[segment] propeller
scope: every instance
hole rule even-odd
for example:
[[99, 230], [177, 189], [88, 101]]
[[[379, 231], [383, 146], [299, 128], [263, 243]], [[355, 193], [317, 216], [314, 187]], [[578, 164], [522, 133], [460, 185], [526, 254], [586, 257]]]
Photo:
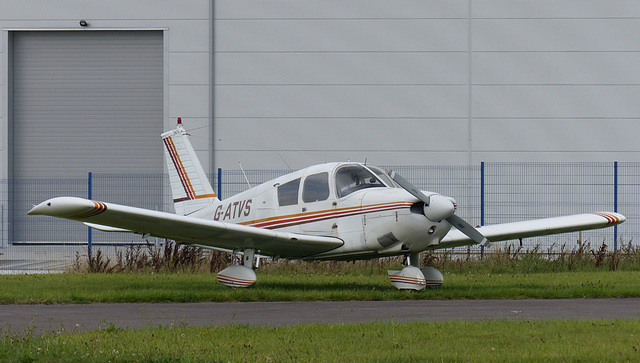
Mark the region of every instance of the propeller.
[[487, 238], [483, 236], [480, 232], [462, 218], [454, 214], [455, 208], [452, 201], [445, 197], [438, 194], [426, 195], [397, 173], [393, 171], [389, 171], [389, 176], [404, 189], [424, 203], [424, 213], [428, 220], [435, 222], [445, 220], [475, 242], [485, 247], [489, 247], [489, 242]]

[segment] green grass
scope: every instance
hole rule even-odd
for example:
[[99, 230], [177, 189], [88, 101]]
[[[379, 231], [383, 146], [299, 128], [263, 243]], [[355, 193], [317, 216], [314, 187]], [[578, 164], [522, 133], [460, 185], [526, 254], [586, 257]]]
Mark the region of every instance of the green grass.
[[22, 362], [41, 361], [73, 362], [78, 361], [186, 362], [197, 361], [318, 361], [328, 362], [343, 361], [367, 362], [372, 361], [530, 361], [640, 361], [640, 320], [567, 321], [563, 320], [534, 321], [516, 320], [498, 320], [474, 322], [460, 321], [436, 322], [343, 324], [336, 325], [318, 324], [272, 327], [251, 327], [240, 325], [197, 327], [184, 326], [147, 328], [139, 330], [120, 329], [110, 324], [99, 330], [73, 334], [50, 334], [38, 336], [28, 333], [4, 335], [0, 342], [0, 361]]
[[377, 260], [349, 262], [319, 262], [263, 261], [258, 272], [258, 282], [253, 289], [230, 289], [217, 282], [214, 274], [208, 271], [218, 271], [228, 265], [230, 256], [222, 253], [205, 253], [198, 249], [168, 243], [160, 250], [133, 246], [112, 261], [98, 251], [90, 264], [79, 257], [71, 270], [86, 272], [52, 275], [0, 276], [0, 304], [25, 303], [166, 302], [235, 301], [371, 300], [434, 299], [482, 299], [636, 297], [640, 296], [640, 249], [629, 243], [621, 246], [616, 253], [608, 252], [605, 244], [593, 249], [588, 243], [579, 243], [573, 249], [563, 248], [561, 254], [548, 254], [518, 249], [495, 249], [482, 259], [472, 254], [454, 256], [447, 252], [422, 253], [422, 265], [434, 266], [444, 272], [445, 282], [443, 288], [416, 293], [396, 291], [388, 280], [386, 269], [401, 269], [402, 258], [389, 258]]
[[231, 289], [217, 282], [214, 274], [198, 273], [136, 274], [132, 273], [96, 274], [0, 275], [0, 304], [26, 304], [157, 302], [247, 301], [364, 300], [443, 299], [495, 299], [640, 297], [640, 271], [605, 271], [519, 274], [510, 273], [500, 274], [469, 272], [445, 273], [445, 283], [443, 287], [418, 293], [404, 292], [394, 289], [385, 274], [338, 273], [334, 274], [318, 273], [312, 270], [305, 272], [272, 272], [259, 275], [257, 286], [247, 289]]
[[[36, 332], [28, 328], [19, 332], [0, 329], [0, 361], [155, 361], [514, 361], [640, 361], [640, 319], [625, 320], [569, 321], [560, 320], [538, 321], [517, 320], [342, 324], [317, 324], [275, 327], [251, 327], [243, 325], [192, 327], [180, 323], [169, 327], [154, 327], [137, 330], [123, 329], [105, 321], [97, 330], [82, 333]], [[113, 273], [68, 273], [56, 275], [38, 275], [0, 276], [0, 304], [49, 303], [251, 301], [452, 299], [588, 298], [640, 297], [640, 251], [635, 249], [613, 254], [581, 248], [555, 257], [534, 253], [506, 252], [489, 255], [481, 261], [476, 258], [453, 258], [446, 254], [423, 254], [423, 263], [437, 267], [444, 273], [445, 283], [442, 288], [417, 293], [396, 291], [386, 277], [386, 268], [399, 268], [398, 258], [379, 261], [291, 263], [283, 261], [263, 265], [258, 272], [258, 284], [251, 289], [231, 289], [217, 282], [214, 274], [201, 272], [220, 268], [229, 261], [195, 258], [195, 264], [184, 263], [191, 255], [172, 252], [171, 259], [136, 258], [113, 265], [94, 264], [95, 271], [105, 270]], [[145, 259], [149, 261], [138, 274], [130, 267]]]

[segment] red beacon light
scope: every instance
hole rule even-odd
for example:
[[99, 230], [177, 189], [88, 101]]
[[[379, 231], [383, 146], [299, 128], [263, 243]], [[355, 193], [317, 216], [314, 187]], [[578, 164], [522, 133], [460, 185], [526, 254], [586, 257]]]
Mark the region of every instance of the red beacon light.
[[188, 135], [185, 130], [182, 123], [182, 119], [183, 118], [179, 117], [177, 119], [177, 124], [176, 129], [182, 133]]

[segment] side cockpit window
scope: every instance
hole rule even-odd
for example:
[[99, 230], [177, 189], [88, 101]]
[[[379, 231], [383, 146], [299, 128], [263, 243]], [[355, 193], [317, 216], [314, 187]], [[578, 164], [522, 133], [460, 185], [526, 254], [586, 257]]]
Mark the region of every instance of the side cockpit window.
[[323, 201], [329, 198], [329, 193], [328, 173], [324, 172], [325, 173], [320, 173], [311, 175], [306, 178], [303, 187], [303, 192], [302, 196], [303, 202], [310, 202]]
[[282, 184], [277, 187], [278, 201], [280, 206], [294, 205], [298, 203], [298, 194], [300, 183], [300, 178], [299, 178], [292, 181]]
[[387, 187], [379, 179], [378, 177], [362, 166], [358, 165], [354, 165], [350, 166], [346, 166], [339, 169], [336, 174], [336, 188], [338, 197], [344, 197], [358, 190], [374, 187]]

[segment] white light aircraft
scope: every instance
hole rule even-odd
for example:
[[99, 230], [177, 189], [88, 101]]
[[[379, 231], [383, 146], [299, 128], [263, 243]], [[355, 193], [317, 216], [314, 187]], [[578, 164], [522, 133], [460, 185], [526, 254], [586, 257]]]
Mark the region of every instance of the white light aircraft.
[[179, 118], [177, 128], [162, 135], [176, 214], [72, 197], [57, 197], [43, 202], [29, 210], [29, 215], [44, 215], [80, 221], [95, 229], [112, 232], [130, 232], [170, 239], [192, 246], [243, 254], [243, 264], [228, 267], [217, 274], [218, 281], [232, 287], [251, 287], [257, 279], [253, 268], [256, 254], [276, 258], [311, 260], [353, 260], [402, 255], [407, 256], [408, 265], [401, 270], [389, 271], [390, 282], [398, 289], [416, 290], [443, 285], [443, 275], [434, 268], [420, 266], [419, 254], [423, 251], [477, 244], [487, 246], [492, 242], [607, 227], [624, 222], [626, 218], [619, 213], [599, 212], [485, 226], [475, 228], [455, 214], [456, 203], [455, 199], [432, 192], [421, 191], [396, 173], [355, 162], [338, 162], [312, 166], [277, 178], [222, 201], [217, 198], [189, 141]]

